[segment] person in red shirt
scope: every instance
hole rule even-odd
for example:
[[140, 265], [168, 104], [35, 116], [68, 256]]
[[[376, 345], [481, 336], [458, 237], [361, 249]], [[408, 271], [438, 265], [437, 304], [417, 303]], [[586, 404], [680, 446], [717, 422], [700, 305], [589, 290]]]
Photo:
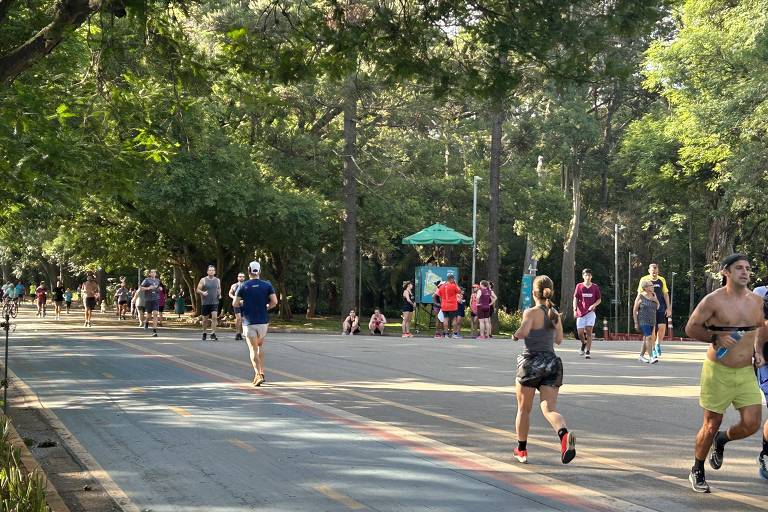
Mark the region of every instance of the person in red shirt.
[[581, 344], [580, 354], [587, 359], [591, 358], [591, 349], [593, 338], [593, 330], [596, 320], [596, 315], [595, 310], [601, 302], [601, 295], [599, 286], [592, 282], [592, 270], [586, 267], [582, 272], [583, 282], [578, 284], [575, 289], [573, 299], [573, 309], [576, 320], [578, 333]]
[[453, 327], [453, 338], [461, 338], [458, 312], [458, 297], [461, 291], [455, 281], [453, 273], [447, 273], [447, 282], [440, 287], [438, 291], [441, 301], [441, 307], [444, 317], [444, 322], [445, 336], [447, 337]]

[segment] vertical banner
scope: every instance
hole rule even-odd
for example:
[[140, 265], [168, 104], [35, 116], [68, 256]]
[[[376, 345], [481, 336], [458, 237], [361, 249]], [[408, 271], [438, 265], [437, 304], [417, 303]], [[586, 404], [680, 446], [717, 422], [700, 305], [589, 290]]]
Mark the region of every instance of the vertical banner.
[[519, 310], [521, 311], [530, 307], [533, 305], [532, 294], [532, 284], [535, 276], [530, 274], [525, 274], [522, 276], [521, 287], [519, 305]]

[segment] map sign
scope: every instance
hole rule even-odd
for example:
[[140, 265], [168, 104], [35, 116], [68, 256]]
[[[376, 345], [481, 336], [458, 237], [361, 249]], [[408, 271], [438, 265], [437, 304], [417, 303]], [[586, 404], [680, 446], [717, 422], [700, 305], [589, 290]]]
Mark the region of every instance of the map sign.
[[445, 282], [447, 279], [447, 274], [452, 272], [457, 282], [459, 279], [458, 267], [421, 266], [416, 268], [415, 277], [415, 289], [416, 301], [419, 303], [429, 304], [433, 303], [433, 295], [437, 288], [436, 281]]

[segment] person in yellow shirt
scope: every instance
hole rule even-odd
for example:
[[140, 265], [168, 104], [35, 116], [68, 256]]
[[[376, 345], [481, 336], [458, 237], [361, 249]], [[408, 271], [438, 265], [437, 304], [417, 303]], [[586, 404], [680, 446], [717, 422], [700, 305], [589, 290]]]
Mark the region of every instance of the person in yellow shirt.
[[670, 301], [669, 292], [666, 281], [663, 277], [659, 275], [659, 266], [655, 263], [651, 263], [648, 268], [649, 274], [641, 277], [638, 287], [638, 294], [643, 291], [641, 284], [646, 280], [652, 281], [654, 287], [654, 291], [659, 302], [659, 307], [656, 314], [656, 319], [655, 340], [652, 358], [657, 360], [661, 353], [661, 342], [666, 334], [667, 324], [667, 318], [671, 317], [672, 313], [672, 306]]

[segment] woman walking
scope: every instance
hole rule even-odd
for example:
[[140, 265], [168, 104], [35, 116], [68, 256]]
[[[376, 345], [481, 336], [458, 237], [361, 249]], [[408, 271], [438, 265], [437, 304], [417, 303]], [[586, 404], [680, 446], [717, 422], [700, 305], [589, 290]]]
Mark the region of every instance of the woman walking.
[[521, 463], [527, 463], [527, 439], [530, 427], [530, 414], [536, 390], [539, 390], [541, 411], [560, 439], [561, 447], [561, 460], [563, 464], [569, 463], [576, 456], [575, 437], [568, 431], [564, 417], [556, 410], [557, 398], [563, 378], [563, 367], [561, 359], [555, 354], [554, 344], [561, 344], [563, 337], [563, 329], [559, 314], [552, 303], [554, 284], [548, 276], [543, 275], [535, 278], [533, 284], [534, 307], [524, 310], [521, 326], [513, 336], [514, 340], [523, 339], [525, 344], [523, 352], [517, 359], [517, 373], [516, 384], [517, 406], [516, 429], [518, 440], [518, 446], [513, 453], [514, 458]]
[[649, 279], [643, 279], [640, 284], [642, 290], [636, 297], [633, 308], [633, 313], [635, 329], [641, 331], [643, 335], [643, 344], [637, 361], [654, 364], [658, 362], [658, 357], [653, 350], [655, 342], [654, 339], [654, 330], [657, 322], [656, 317], [660, 304], [658, 299], [654, 290], [654, 283]]
[[402, 316], [403, 320], [402, 325], [402, 337], [412, 337], [410, 330], [410, 325], [415, 308], [415, 304], [413, 290], [413, 283], [410, 281], [405, 281], [403, 289], [403, 293]]

